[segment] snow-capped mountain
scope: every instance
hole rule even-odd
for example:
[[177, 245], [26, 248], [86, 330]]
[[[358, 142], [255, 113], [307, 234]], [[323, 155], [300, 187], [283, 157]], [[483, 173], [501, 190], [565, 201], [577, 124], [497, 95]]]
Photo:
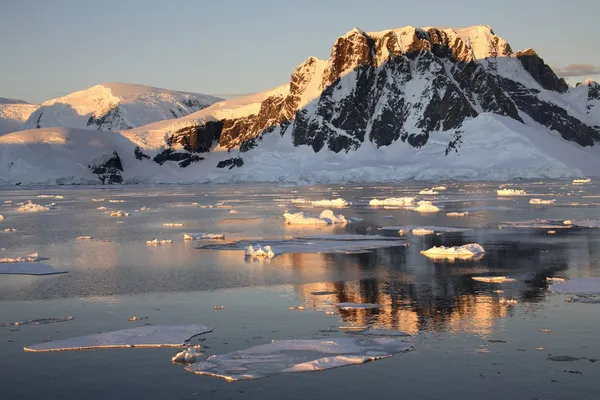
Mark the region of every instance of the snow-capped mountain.
[[49, 127], [68, 127], [101, 130], [125, 130], [162, 120], [178, 118], [200, 110], [222, 99], [207, 95], [174, 91], [139, 85], [118, 83], [106, 83], [44, 102], [35, 113], [30, 116], [24, 125], [26, 129]]
[[0, 135], [2, 135], [19, 130], [24, 129], [24, 123], [29, 117], [39, 106], [39, 105], [30, 104], [22, 100], [4, 98], [0, 97]]
[[[354, 29], [336, 40], [328, 61], [310, 57], [293, 72], [289, 83], [256, 95], [221, 102], [181, 118], [165, 120], [106, 136], [91, 136], [87, 131], [47, 129], [17, 133], [0, 137], [0, 166], [8, 166], [0, 180], [7, 183], [30, 182], [52, 183], [125, 182], [197, 182], [266, 181], [283, 182], [398, 181], [408, 179], [496, 179], [589, 176], [600, 176], [600, 115], [597, 110], [598, 92], [595, 82], [588, 81], [572, 89], [531, 49], [516, 52], [487, 25], [461, 29], [408, 27], [372, 33]], [[41, 151], [51, 160], [52, 167], [42, 165], [36, 156]], [[39, 177], [31, 171], [45, 171]]]

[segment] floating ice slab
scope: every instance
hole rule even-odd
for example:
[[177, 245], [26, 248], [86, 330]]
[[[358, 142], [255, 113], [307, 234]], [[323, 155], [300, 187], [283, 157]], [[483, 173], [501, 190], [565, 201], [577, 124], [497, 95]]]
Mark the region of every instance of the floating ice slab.
[[207, 233], [184, 233], [184, 240], [221, 240], [225, 239], [225, 235], [223, 234]]
[[448, 189], [444, 186], [435, 186], [437, 187], [433, 187], [432, 190], [437, 191], [444, 191]]
[[55, 269], [49, 265], [35, 262], [10, 262], [8, 263], [0, 263], [0, 274], [30, 275], [51, 275], [58, 274], [67, 273], [67, 271]]
[[550, 287], [550, 290], [557, 293], [562, 293], [584, 295], [593, 295], [600, 294], [600, 277], [589, 277], [587, 278], [578, 278], [569, 280], [562, 282], [553, 283]]
[[524, 190], [516, 189], [498, 189], [497, 192], [497, 196], [505, 196], [509, 197], [516, 196], [526, 196], [527, 194]]
[[48, 260], [48, 258], [42, 257], [40, 257], [38, 253], [33, 253], [23, 257], [22, 256], [14, 257], [15, 258], [8, 257], [0, 258], [0, 264], [3, 263], [17, 263], [36, 262], [44, 260]]
[[0, 323], [0, 327], [14, 326], [31, 325], [39, 325], [57, 323], [70, 321], [74, 319], [73, 317], [67, 317], [65, 318], [45, 318], [39, 319], [27, 320], [12, 322], [8, 322]]
[[406, 207], [410, 207], [414, 205], [415, 199], [414, 197], [401, 197], [399, 198], [389, 198], [378, 200], [380, 199], [372, 199], [369, 203], [370, 206], [378, 207], [379, 206], [391, 206]]
[[574, 179], [572, 183], [575, 184], [581, 184], [590, 183], [591, 181], [591, 179]]
[[363, 363], [393, 356], [394, 354], [411, 350], [414, 346], [398, 339], [386, 338], [329, 338], [327, 339], [293, 340], [274, 341], [271, 343], [220, 355], [213, 355], [203, 362], [198, 362], [187, 366], [186, 370], [201, 375], [206, 375], [224, 378], [228, 381], [233, 381], [263, 378], [283, 373], [319, 371]]
[[416, 211], [423, 213], [432, 213], [440, 211], [439, 207], [435, 206], [431, 202], [427, 201], [419, 201], [417, 206], [413, 209]]
[[437, 195], [438, 193], [438, 192], [432, 189], [424, 189], [419, 192], [419, 195]]
[[504, 283], [515, 282], [516, 280], [517, 279], [507, 277], [505, 276], [483, 276], [481, 277], [472, 277], [472, 280], [481, 282], [490, 283]]
[[340, 309], [348, 310], [351, 309], [377, 309], [382, 307], [381, 304], [373, 303], [355, 303], [343, 302], [345, 303], [340, 303], [336, 306]]
[[19, 212], [39, 212], [48, 211], [52, 208], [49, 206], [45, 206], [37, 204], [30, 202], [27, 203], [22, 205], [16, 210]]
[[121, 210], [116, 211], [112, 212], [110, 214], [111, 217], [118, 217], [129, 216], [130, 214]]
[[126, 201], [124, 200], [120, 200], [110, 199], [109, 202], [112, 203], [123, 203]]
[[315, 235], [303, 236], [299, 239], [310, 240], [324, 240], [347, 241], [356, 241], [375, 240], [382, 241], [380, 240], [395, 241], [402, 240], [402, 238], [385, 236], [375, 235], [348, 234], [335, 234], [333, 235]]
[[155, 238], [155, 239], [147, 241], [146, 244], [149, 245], [154, 245], [171, 244], [172, 242], [172, 240], [168, 240], [162, 239], [164, 240], [159, 240]]
[[545, 199], [533, 198], [529, 200], [529, 204], [538, 205], [550, 205], [555, 204], [556, 200], [552, 199]]
[[332, 200], [326, 199], [319, 200], [310, 202], [310, 204], [314, 206], [315, 207], [347, 207], [351, 205], [351, 203], [341, 198], [337, 198]]
[[418, 229], [431, 230], [435, 232], [462, 232], [471, 231], [474, 229], [468, 228], [453, 227], [431, 226], [384, 226], [378, 229], [380, 230], [395, 231], [406, 233]]
[[465, 212], [450, 212], [446, 214], [449, 217], [464, 217], [469, 215], [469, 212], [467, 211]]
[[184, 224], [182, 223], [163, 223], [163, 226], [166, 227], [184, 227]]
[[200, 349], [200, 345], [196, 346], [190, 347], [189, 348], [178, 353], [170, 360], [175, 363], [180, 363], [187, 364], [194, 363], [198, 357], [202, 356]]
[[295, 225], [321, 225], [340, 224], [344, 224], [348, 223], [348, 222], [343, 215], [336, 215], [330, 210], [324, 210], [319, 216], [318, 218], [310, 217], [305, 217], [303, 212], [293, 213], [295, 214], [286, 213], [282, 216], [285, 218], [286, 224]]
[[245, 255], [246, 257], [261, 258], [272, 258], [276, 255], [275, 254], [270, 246], [264, 246], [264, 248], [263, 249], [260, 245], [256, 245], [254, 246], [250, 245], [246, 250]]
[[420, 252], [427, 257], [436, 258], [469, 258], [481, 254], [485, 252], [484, 248], [480, 245], [476, 243], [472, 243], [460, 246], [448, 247], [443, 246], [435, 247]]
[[499, 229], [560, 229], [567, 229], [571, 228], [573, 224], [572, 221], [541, 220], [523, 220], [525, 221], [504, 222], [498, 225]]
[[422, 228], [417, 228], [412, 230], [412, 234], [415, 236], [422, 236], [433, 235], [435, 231], [431, 230]]
[[190, 325], [161, 325], [145, 326], [67, 339], [36, 344], [31, 346], [25, 347], [24, 350], [30, 352], [43, 352], [96, 349], [117, 348], [128, 348], [132, 347], [145, 348], [176, 347], [181, 347], [186, 345], [191, 338], [205, 333], [212, 332], [213, 328], [197, 324]]
[[79, 240], [90, 240], [94, 237], [90, 236], [80, 236], [76, 238]]
[[105, 200], [106, 199], [92, 198], [92, 202], [104, 202]]
[[[374, 240], [370, 239], [358, 240], [336, 240], [335, 235], [331, 235], [331, 239], [310, 239], [300, 238], [281, 240], [262, 240], [261, 245], [266, 246], [270, 246], [275, 255], [290, 253], [343, 253], [348, 254], [366, 252], [376, 249], [403, 246], [408, 245], [402, 240]], [[236, 242], [221, 244], [208, 244], [197, 248], [199, 249], [228, 250], [246, 250], [250, 245], [255, 246], [255, 241], [244, 240]]]

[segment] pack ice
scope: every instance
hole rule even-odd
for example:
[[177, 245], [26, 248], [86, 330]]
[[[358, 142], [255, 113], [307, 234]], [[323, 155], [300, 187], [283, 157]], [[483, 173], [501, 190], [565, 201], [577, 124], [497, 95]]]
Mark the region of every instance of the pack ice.
[[336, 216], [331, 210], [324, 210], [319, 216], [318, 218], [312, 217], [305, 217], [303, 212], [294, 213], [292, 214], [288, 213], [284, 213], [283, 216], [287, 224], [294, 225], [322, 225], [341, 224], [345, 224], [349, 221], [341, 214]]
[[311, 372], [364, 363], [384, 358], [392, 357], [396, 353], [409, 351], [414, 347], [410, 344], [394, 338], [332, 338], [328, 339], [290, 340], [275, 341], [271, 343], [220, 355], [213, 355], [203, 362], [198, 362], [187, 366], [186, 370], [201, 375], [206, 375], [218, 377], [231, 381], [263, 378], [283, 373], [298, 372]]
[[435, 246], [427, 250], [421, 251], [420, 253], [428, 257], [433, 258], [470, 258], [484, 253], [485, 252], [484, 248], [480, 245], [476, 243], [471, 243], [460, 246], [455, 246], [451, 247], [441, 246], [437, 247]]
[[500, 196], [504, 196], [508, 197], [515, 196], [526, 196], [527, 194], [524, 190], [514, 189], [498, 189], [497, 191], [497, 195]]
[[207, 333], [212, 332], [213, 328], [197, 324], [190, 325], [157, 325], [145, 326], [102, 333], [36, 344], [23, 348], [27, 352], [43, 352], [96, 349], [119, 348], [149, 348], [172, 347], [181, 347], [186, 345], [193, 337]]
[[39, 212], [48, 211], [53, 208], [50, 206], [45, 206], [33, 203], [29, 200], [27, 203], [20, 206], [17, 210], [19, 212]]

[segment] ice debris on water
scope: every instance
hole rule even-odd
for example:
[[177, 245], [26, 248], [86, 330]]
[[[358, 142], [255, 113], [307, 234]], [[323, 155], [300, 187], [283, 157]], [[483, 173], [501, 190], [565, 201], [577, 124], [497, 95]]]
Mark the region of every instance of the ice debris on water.
[[388, 198], [379, 200], [375, 198], [370, 201], [368, 205], [376, 207], [381, 206], [389, 206], [406, 207], [410, 207], [414, 205], [415, 199], [414, 197], [402, 197], [400, 198]]
[[128, 321], [133, 322], [139, 321], [141, 320], [145, 320], [149, 318], [147, 317], [141, 317], [133, 316], [128, 319]]
[[431, 213], [440, 211], [440, 208], [434, 205], [429, 201], [420, 201], [416, 204], [418, 205], [412, 209], [414, 210], [423, 213]]
[[54, 207], [50, 205], [49, 206], [45, 206], [33, 203], [29, 200], [27, 203], [20, 206], [17, 210], [19, 212], [40, 212], [47, 211], [51, 210]]
[[526, 196], [527, 194], [524, 190], [516, 189], [498, 189], [497, 192], [497, 196], [505, 196], [509, 197], [516, 196]]
[[102, 198], [103, 199], [97, 198], [92, 198], [92, 202], [103, 202], [106, 200]]
[[555, 204], [556, 200], [554, 199], [546, 199], [532, 198], [529, 200], [529, 204], [538, 205], [550, 205]]
[[209, 233], [184, 233], [184, 240], [221, 240], [225, 239], [225, 235], [223, 234]]
[[437, 195], [438, 193], [438, 192], [432, 189], [424, 189], [419, 192], [419, 195]]
[[272, 249], [271, 246], [264, 246], [264, 248], [259, 245], [256, 245], [256, 250], [251, 244], [246, 250], [245, 255], [246, 257], [261, 258], [268, 258], [268, 259], [272, 258], [276, 255], [275, 254]]
[[123, 203], [126, 201], [124, 200], [118, 200], [110, 199], [109, 202], [112, 203]]
[[587, 178], [589, 179], [574, 179], [572, 182], [573, 184], [578, 185], [589, 183], [591, 182], [591, 179]]
[[155, 245], [170, 244], [174, 242], [171, 240], [165, 240], [167, 239], [160, 240], [155, 238], [155, 239], [147, 241], [146, 244], [149, 245]]
[[44, 260], [48, 260], [48, 258], [40, 257], [38, 253], [33, 253], [26, 256], [22, 256], [14, 257], [15, 258], [8, 257], [0, 258], [0, 263], [17, 263], [38, 262]]
[[101, 207], [98, 207], [95, 209], [100, 210], [107, 210], [107, 207], [103, 206], [99, 206]]
[[66, 339], [35, 344], [35, 345], [24, 347], [25, 352], [44, 352], [78, 350], [119, 348], [150, 348], [173, 347], [183, 347], [194, 337], [206, 333], [212, 332], [213, 328], [197, 324], [190, 325], [149, 325], [132, 328]]
[[117, 210], [119, 211], [114, 211], [110, 213], [110, 216], [113, 217], [117, 217], [130, 216], [130, 214], [121, 210]]
[[341, 224], [345, 224], [349, 221], [341, 214], [336, 216], [331, 210], [324, 210], [319, 216], [318, 218], [310, 217], [305, 217], [303, 212], [300, 212], [292, 214], [288, 213], [284, 213], [283, 217], [284, 217], [286, 224], [295, 225], [322, 225]]
[[435, 258], [439, 257], [456, 258], [469, 258], [481, 254], [485, 252], [484, 248], [480, 245], [476, 243], [465, 244], [467, 245], [449, 247], [443, 246], [435, 246], [427, 250], [421, 251], [420, 253], [425, 256]]
[[16, 229], [12, 228], [5, 228], [1, 230], [3, 231], [1, 232], [5, 232], [9, 233], [12, 232], [16, 232]]
[[163, 226], [166, 227], [184, 227], [184, 224], [182, 223], [163, 223]]
[[78, 236], [77, 239], [80, 240], [90, 240], [94, 237], [90, 236]]
[[440, 191], [444, 191], [447, 190], [447, 187], [443, 186], [435, 186], [437, 187], [432, 187], [432, 190]]
[[472, 277], [472, 280], [480, 282], [489, 283], [505, 283], [514, 282], [517, 280], [516, 279], [504, 276], [483, 276], [479, 277]]
[[468, 210], [467, 212], [450, 212], [446, 214], [447, 216], [452, 217], [464, 217], [469, 215], [469, 214]]
[[283, 373], [320, 371], [340, 367], [364, 363], [390, 357], [397, 353], [413, 350], [412, 344], [391, 338], [328, 338], [326, 339], [292, 340], [275, 341], [271, 343], [229, 353], [210, 356], [207, 360], [190, 364], [186, 367], [187, 371], [202, 375], [221, 377], [228, 381], [232, 381], [263, 378]]
[[228, 212], [231, 214], [237, 214], [238, 212], [239, 211], [235, 209], [232, 209]]
[[195, 346], [189, 347], [187, 349], [180, 352], [173, 356], [171, 360], [174, 363], [188, 364], [196, 362], [197, 358], [201, 357], [203, 354], [200, 349], [202, 348], [199, 344]]
[[224, 309], [224, 306], [222, 305], [218, 305], [214, 306], [215, 311], [216, 310], [220, 310]]

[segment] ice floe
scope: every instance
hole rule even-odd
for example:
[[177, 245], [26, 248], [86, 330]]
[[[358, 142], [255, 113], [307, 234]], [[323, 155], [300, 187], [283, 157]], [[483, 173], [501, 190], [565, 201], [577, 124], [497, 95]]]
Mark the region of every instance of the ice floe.
[[429, 201], [420, 201], [416, 204], [418, 205], [412, 209], [414, 210], [423, 213], [431, 213], [440, 211], [440, 208], [434, 205]]
[[319, 216], [318, 218], [312, 217], [305, 217], [303, 212], [293, 213], [294, 214], [286, 213], [283, 216], [285, 220], [286, 224], [295, 225], [320, 225], [341, 224], [345, 224], [349, 221], [341, 214], [336, 216], [331, 210], [324, 210]]
[[420, 253], [428, 257], [435, 258], [470, 258], [484, 253], [485, 252], [484, 248], [480, 245], [476, 243], [465, 244], [467, 245], [449, 247], [443, 246], [435, 246], [427, 250], [421, 251]]
[[415, 198], [413, 197], [401, 197], [397, 198], [388, 198], [379, 200], [375, 198], [369, 201], [369, 205], [374, 207], [385, 206], [409, 207], [414, 206]]
[[90, 240], [94, 237], [90, 236], [79, 236], [75, 239], [82, 240]]
[[412, 230], [412, 234], [415, 236], [422, 236], [433, 235], [435, 231], [431, 230], [422, 228], [417, 228]]
[[567, 229], [573, 227], [572, 221], [541, 220], [526, 220], [524, 221], [504, 222], [498, 225], [498, 229], [545, 229], [543, 230], [552, 229]]
[[255, 245], [256, 249], [251, 245], [249, 245], [246, 250], [245, 252], [245, 256], [247, 257], [260, 258], [272, 258], [276, 255], [275, 254], [270, 246], [264, 246], [264, 248], [259, 245]]
[[546, 277], [546, 281], [551, 282], [565, 282], [565, 280], [564, 278], [556, 277]]
[[123, 203], [126, 201], [124, 200], [120, 200], [110, 199], [109, 202], [112, 203]]
[[436, 232], [464, 232], [471, 231], [474, 229], [468, 228], [453, 227], [431, 226], [384, 226], [377, 229], [381, 230], [392, 231], [397, 231], [402, 234], [410, 232], [417, 229], [430, 230]]
[[162, 225], [165, 227], [184, 227], [184, 224], [182, 223], [163, 223]]
[[589, 183], [591, 182], [591, 179], [574, 179], [572, 182], [573, 184], [578, 185]]
[[450, 212], [446, 214], [449, 217], [464, 217], [469, 215], [469, 212], [467, 211], [465, 212]]
[[209, 233], [184, 233], [184, 240], [221, 240], [225, 239], [225, 235], [223, 234]]
[[19, 212], [38, 212], [49, 211], [54, 206], [45, 206], [33, 203], [30, 201], [20, 206], [17, 210]]
[[526, 196], [527, 194], [524, 190], [516, 189], [498, 189], [497, 192], [497, 196], [505, 196], [509, 197], [516, 196]]
[[7, 263], [0, 263], [0, 274], [28, 275], [50, 275], [67, 273], [67, 271], [54, 269], [52, 266], [46, 264], [35, 262], [9, 262]]
[[483, 276], [479, 277], [472, 277], [472, 280], [480, 282], [491, 283], [507, 283], [514, 282], [517, 280], [516, 279], [504, 276]]
[[419, 190], [419, 195], [437, 195], [438, 193], [438, 192], [432, 189], [425, 189], [420, 191]]
[[188, 364], [196, 362], [197, 358], [202, 356], [203, 353], [200, 351], [201, 345], [196, 345], [198, 346], [193, 346], [186, 349], [178, 353], [172, 357], [171, 361], [175, 363]]
[[107, 207], [103, 206], [99, 206], [101, 207], [98, 207], [95, 209], [100, 210], [107, 210]]
[[432, 187], [432, 190], [437, 191], [443, 191], [447, 190], [447, 187], [443, 186], [435, 186], [437, 187]]
[[247, 349], [209, 357], [206, 361], [198, 362], [188, 365], [185, 370], [201, 375], [206, 375], [224, 378], [228, 381], [232, 381], [263, 378], [283, 373], [319, 371], [363, 363], [393, 356], [394, 354], [411, 350], [414, 346], [398, 339], [388, 338], [329, 338], [325, 339], [293, 340], [274, 341], [268, 344], [251, 347]]
[[555, 204], [556, 200], [552, 199], [545, 199], [533, 198], [529, 200], [529, 204], [540, 205], [550, 205]]
[[303, 236], [299, 239], [308, 240], [323, 240], [346, 241], [365, 241], [369, 240], [386, 241], [397, 241], [401, 238], [388, 236], [374, 235], [350, 234], [335, 234], [333, 235], [313, 235]]
[[382, 307], [382, 305], [381, 304], [373, 303], [356, 303], [345, 302], [337, 304], [337, 308], [346, 310], [353, 309], [377, 309]]
[[110, 212], [109, 216], [110, 215], [112, 217], [119, 217], [130, 216], [130, 214], [121, 210], [117, 210], [119, 211]]
[[2, 215], [0, 215], [0, 221], [4, 220], [6, 218]]
[[578, 278], [569, 280], [562, 282], [558, 282], [554, 283], [549, 287], [551, 291], [558, 293], [562, 293], [580, 295], [596, 295], [600, 294], [600, 277], [589, 277], [585, 278]]
[[0, 327], [14, 326], [31, 325], [40, 325], [56, 323], [72, 321], [74, 318], [70, 316], [65, 318], [43, 318], [39, 319], [27, 320], [12, 322], [0, 322]]
[[311, 201], [310, 204], [315, 207], [335, 207], [339, 208], [343, 207], [347, 207], [351, 205], [351, 203], [341, 198], [336, 198], [338, 199], [324, 199], [315, 201]]
[[33, 253], [26, 256], [22, 256], [14, 257], [15, 258], [8, 257], [0, 258], [0, 264], [3, 263], [17, 263], [38, 262], [44, 260], [48, 260], [48, 258], [42, 257], [40, 257], [38, 253]]
[[103, 199], [97, 198], [92, 198], [92, 202], [103, 202], [106, 200], [102, 198]]
[[193, 337], [206, 333], [212, 332], [213, 328], [197, 324], [190, 325], [150, 325], [127, 329], [60, 340], [41, 343], [23, 348], [27, 352], [43, 352], [96, 349], [119, 348], [146, 348], [179, 347], [185, 346]]
[[5, 228], [0, 231], [4, 232], [9, 233], [13, 232], [16, 232], [16, 229], [14, 228]]
[[171, 240], [165, 240], [167, 239], [160, 240], [155, 238], [155, 239], [147, 241], [146, 242], [147, 245], [155, 245], [170, 244], [174, 242]]

